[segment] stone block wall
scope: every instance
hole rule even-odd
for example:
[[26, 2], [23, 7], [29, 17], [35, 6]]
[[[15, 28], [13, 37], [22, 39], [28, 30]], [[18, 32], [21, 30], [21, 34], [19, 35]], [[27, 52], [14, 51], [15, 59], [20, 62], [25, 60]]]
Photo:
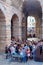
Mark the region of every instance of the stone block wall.
[[[0, 0], [0, 9], [2, 10], [0, 11], [0, 29], [1, 31], [0, 31], [0, 50], [4, 50], [5, 49], [5, 46], [7, 44], [9, 45], [11, 43], [11, 20], [13, 15], [16, 14], [17, 15], [19, 20], [16, 21], [14, 21], [14, 24], [13, 24], [14, 26], [13, 26], [13, 29], [14, 29], [13, 35], [17, 37], [18, 36], [18, 38], [22, 39], [22, 11], [21, 11], [22, 9], [20, 10], [17, 7], [15, 7], [15, 5], [12, 5], [12, 6], [10, 5], [11, 3], [10, 1], [8, 2], [7, 0], [5, 4], [5, 0], [4, 0], [4, 3], [3, 0], [2, 0], [2, 3], [1, 0]], [[42, 34], [41, 34], [43, 38], [43, 25], [42, 25]], [[42, 1], [40, 1], [43, 10], [43, 6], [42, 5], [43, 5]], [[4, 14], [4, 18], [3, 18], [3, 14]], [[25, 31], [24, 34], [25, 34]], [[1, 12], [2, 11], [2, 13]], [[4, 13], [2, 14], [2, 13]], [[42, 14], [43, 14], [43, 13]], [[42, 21], [43, 21], [43, 20]]]

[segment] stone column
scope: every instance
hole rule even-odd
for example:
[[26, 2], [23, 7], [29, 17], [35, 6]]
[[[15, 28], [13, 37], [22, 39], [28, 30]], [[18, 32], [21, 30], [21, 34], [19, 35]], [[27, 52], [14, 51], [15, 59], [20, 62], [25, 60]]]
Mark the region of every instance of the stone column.
[[22, 39], [26, 40], [27, 32], [26, 34], [27, 30], [27, 26], [26, 23], [27, 25], [26, 19], [27, 18], [23, 17], [22, 22]]
[[43, 15], [42, 17], [42, 40], [43, 38]]
[[6, 19], [6, 43], [8, 46], [11, 42], [11, 22], [8, 16]]

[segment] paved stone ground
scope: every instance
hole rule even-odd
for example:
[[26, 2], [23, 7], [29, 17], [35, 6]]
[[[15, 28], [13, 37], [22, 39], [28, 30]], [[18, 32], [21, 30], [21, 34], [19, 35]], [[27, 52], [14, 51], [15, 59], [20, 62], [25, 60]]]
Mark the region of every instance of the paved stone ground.
[[12, 61], [11, 63], [10, 59], [5, 59], [5, 55], [4, 54], [0, 54], [0, 65], [43, 65], [43, 62], [36, 62], [33, 60], [27, 60], [29, 61], [25, 63], [21, 62], [23, 63], [20, 62], [16, 62]]

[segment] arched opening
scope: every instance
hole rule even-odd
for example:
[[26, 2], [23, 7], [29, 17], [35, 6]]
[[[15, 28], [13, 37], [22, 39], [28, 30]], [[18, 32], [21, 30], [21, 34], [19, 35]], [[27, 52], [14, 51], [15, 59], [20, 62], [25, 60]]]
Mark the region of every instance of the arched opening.
[[6, 42], [5, 43], [6, 39], [6, 24], [5, 17], [2, 11], [0, 9], [0, 52], [4, 51]]
[[16, 39], [19, 35], [19, 20], [17, 15], [15, 13], [12, 17], [11, 22], [11, 40], [12, 38], [12, 37], [16, 37]]
[[36, 35], [36, 22], [35, 17], [31, 16], [28, 16], [27, 19], [27, 38], [33, 38], [34, 37], [35, 39]]
[[[29, 37], [27, 33], [27, 28], [29, 23], [27, 24], [27, 19], [29, 19], [28, 16], [31, 18], [30, 20], [32, 20], [32, 21], [30, 21], [30, 24], [32, 21], [36, 21], [35, 25], [36, 24], [35, 29], [33, 32], [35, 31], [35, 34], [31, 36], [31, 34], [34, 34], [32, 33], [32, 29], [30, 30], [31, 34], [30, 35], [31, 37], [37, 37], [37, 38], [41, 38], [41, 34], [42, 32], [41, 32], [42, 30], [41, 30], [41, 23], [42, 23], [42, 8], [41, 8], [41, 5], [40, 2], [36, 0], [28, 0], [23, 2], [22, 13], [23, 13], [23, 20], [22, 20], [22, 32], [24, 33], [22, 34], [22, 38], [24, 38], [26, 41], [27, 37]], [[31, 17], [33, 17], [35, 20], [32, 19]], [[24, 32], [24, 31], [26, 31]], [[28, 20], [29, 21], [29, 20]], [[34, 23], [33, 23], [34, 24]], [[31, 28], [32, 28], [32, 27]], [[33, 27], [34, 28], [34, 27]], [[24, 36], [23, 36], [24, 35]]]

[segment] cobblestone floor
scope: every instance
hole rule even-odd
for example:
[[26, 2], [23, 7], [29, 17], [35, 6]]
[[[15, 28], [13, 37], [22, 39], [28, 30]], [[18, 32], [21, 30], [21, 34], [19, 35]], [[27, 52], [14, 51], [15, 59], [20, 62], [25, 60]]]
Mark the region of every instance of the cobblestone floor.
[[21, 62], [23, 63], [19, 62], [16, 62], [12, 61], [11, 63], [10, 59], [5, 59], [5, 55], [3, 54], [2, 56], [0, 53], [0, 65], [43, 65], [43, 62], [36, 62], [33, 60], [27, 60], [29, 61], [25, 63]]

